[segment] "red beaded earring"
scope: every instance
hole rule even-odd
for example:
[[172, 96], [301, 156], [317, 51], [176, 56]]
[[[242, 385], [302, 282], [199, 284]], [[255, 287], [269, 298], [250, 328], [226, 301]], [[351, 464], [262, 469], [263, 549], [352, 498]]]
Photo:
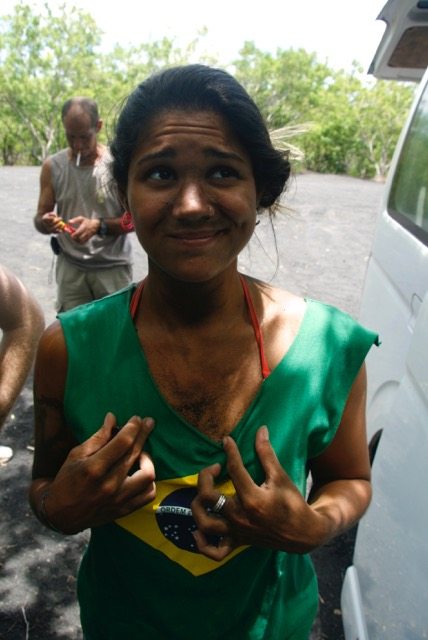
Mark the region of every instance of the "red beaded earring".
[[122, 216], [121, 221], [121, 227], [125, 232], [129, 232], [134, 230], [135, 228], [132, 220], [132, 216], [130, 212], [129, 211], [125, 211]]

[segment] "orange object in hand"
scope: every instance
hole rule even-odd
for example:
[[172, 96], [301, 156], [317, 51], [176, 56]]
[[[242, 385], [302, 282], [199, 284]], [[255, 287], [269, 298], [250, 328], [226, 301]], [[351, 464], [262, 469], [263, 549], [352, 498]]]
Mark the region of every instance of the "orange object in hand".
[[61, 220], [60, 222], [60, 226], [61, 230], [67, 232], [71, 234], [73, 234], [75, 230], [73, 227]]

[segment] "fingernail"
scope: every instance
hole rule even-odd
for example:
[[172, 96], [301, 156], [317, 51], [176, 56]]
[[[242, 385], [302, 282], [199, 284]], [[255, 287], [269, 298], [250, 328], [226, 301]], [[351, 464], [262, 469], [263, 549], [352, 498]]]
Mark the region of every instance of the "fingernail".
[[155, 422], [153, 418], [149, 417], [147, 417], [143, 419], [143, 422], [146, 427], [151, 430], [155, 426]]
[[192, 535], [196, 542], [197, 543], [201, 542], [200, 541], [200, 534], [198, 530], [197, 529], [193, 531], [191, 531], [191, 535]]
[[266, 427], [265, 425], [260, 428], [260, 436], [263, 441], [269, 441], [269, 434], [267, 426]]
[[110, 426], [112, 427], [116, 425], [116, 420], [115, 415], [111, 412], [107, 412], [107, 413], [105, 416], [103, 425], [106, 426]]
[[222, 442], [223, 448], [228, 442], [230, 438], [231, 440], [231, 437], [227, 435], [223, 437]]

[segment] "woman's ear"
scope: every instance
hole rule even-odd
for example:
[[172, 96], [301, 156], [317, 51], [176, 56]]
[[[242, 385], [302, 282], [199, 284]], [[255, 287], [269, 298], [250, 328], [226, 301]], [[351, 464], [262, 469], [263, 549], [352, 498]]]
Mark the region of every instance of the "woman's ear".
[[126, 233], [130, 232], [135, 230], [132, 215], [129, 210], [127, 195], [123, 193], [121, 189], [119, 189], [119, 200], [121, 205], [123, 209], [123, 213], [121, 217], [121, 222], [120, 222], [122, 230]]
[[132, 215], [127, 209], [123, 214], [121, 219], [121, 223], [122, 230], [126, 233], [136, 230], [133, 222]]

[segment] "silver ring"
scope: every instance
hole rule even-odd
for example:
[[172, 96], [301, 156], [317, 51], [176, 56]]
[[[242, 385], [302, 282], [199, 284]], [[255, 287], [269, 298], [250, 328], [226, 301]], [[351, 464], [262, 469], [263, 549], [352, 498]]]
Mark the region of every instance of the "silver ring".
[[215, 505], [210, 510], [214, 513], [219, 514], [222, 510], [223, 509], [227, 499], [225, 495], [221, 493]]

